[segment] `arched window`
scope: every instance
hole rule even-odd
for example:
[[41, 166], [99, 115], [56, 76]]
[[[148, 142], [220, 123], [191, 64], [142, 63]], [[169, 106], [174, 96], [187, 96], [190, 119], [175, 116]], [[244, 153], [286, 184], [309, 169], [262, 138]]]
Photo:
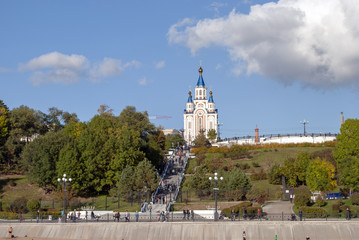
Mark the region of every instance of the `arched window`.
[[199, 131], [201, 134], [202, 128], [202, 118], [199, 118]]
[[210, 122], [210, 129], [213, 129], [213, 122]]

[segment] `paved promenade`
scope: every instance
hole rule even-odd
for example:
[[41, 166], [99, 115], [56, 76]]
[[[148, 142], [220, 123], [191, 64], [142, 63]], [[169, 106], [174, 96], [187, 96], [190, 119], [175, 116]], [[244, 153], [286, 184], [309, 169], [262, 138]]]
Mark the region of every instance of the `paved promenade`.
[[[11, 224], [14, 230], [14, 234], [19, 239], [45, 239], [60, 240], [65, 239], [84, 240], [91, 239], [95, 240], [100, 239], [113, 240], [117, 239], [132, 240], [204, 240], [240, 240], [244, 230], [247, 234], [247, 240], [267, 240], [274, 239], [274, 235], [278, 234], [278, 240], [304, 240], [307, 234], [311, 237], [311, 240], [350, 240], [359, 239], [359, 222], [344, 221], [338, 222], [283, 222], [279, 221], [245, 222], [225, 222], [195, 223], [191, 222], [185, 223], [168, 222], [144, 223], [80, 223], [70, 224], [52, 223], [54, 224], [17, 223]], [[6, 239], [9, 224], [0, 223], [0, 239]]]

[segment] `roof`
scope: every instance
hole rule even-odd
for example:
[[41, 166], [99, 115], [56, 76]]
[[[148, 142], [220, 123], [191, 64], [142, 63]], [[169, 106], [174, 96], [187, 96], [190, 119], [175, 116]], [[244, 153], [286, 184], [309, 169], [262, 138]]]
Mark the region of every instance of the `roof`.
[[200, 66], [199, 73], [199, 77], [197, 83], [197, 85], [195, 86], [200, 87], [204, 87], [205, 85], [202, 75], [203, 70]]
[[187, 102], [190, 103], [188, 102], [193, 102], [191, 94], [188, 98]]

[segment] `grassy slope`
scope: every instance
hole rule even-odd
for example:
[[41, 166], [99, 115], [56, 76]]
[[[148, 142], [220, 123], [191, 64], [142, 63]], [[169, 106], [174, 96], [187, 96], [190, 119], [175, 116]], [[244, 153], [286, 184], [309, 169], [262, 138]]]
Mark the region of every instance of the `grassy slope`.
[[[63, 196], [63, 191], [48, 193], [46, 194], [44, 190], [29, 182], [25, 176], [19, 176], [9, 177], [5, 176], [0, 179], [0, 187], [1, 201], [5, 204], [14, 201], [15, 199], [23, 196], [28, 199], [56, 200], [61, 201]], [[253, 167], [253, 162], [258, 163], [266, 172], [272, 164], [277, 163], [281, 164], [286, 159], [289, 157], [296, 157], [299, 152], [304, 151], [313, 152], [325, 149], [325, 147], [296, 147], [294, 148], [286, 148], [268, 149], [252, 150], [251, 152], [252, 158], [248, 159], [232, 160], [228, 159], [223, 163], [226, 164], [233, 165], [233, 163], [247, 163], [252, 167], [245, 171], [249, 174]], [[273, 198], [275, 193], [281, 190], [279, 185], [272, 185], [267, 182], [267, 180], [262, 180], [260, 181], [253, 181], [252, 184], [257, 188], [268, 191]], [[132, 205], [124, 203], [121, 198], [120, 208], [138, 209], [138, 205], [134, 204]], [[104, 207], [104, 201], [103, 197], [99, 197], [96, 201], [98, 205], [98, 209]], [[190, 160], [188, 171], [193, 171], [196, 164], [196, 160]], [[219, 158], [223, 157], [223, 154], [207, 154], [209, 159]], [[115, 199], [107, 202], [112, 208], [117, 208]], [[9, 181], [11, 180], [15, 182], [16, 186], [10, 186]]]
[[[268, 171], [273, 164], [282, 164], [286, 159], [290, 158], [294, 158], [301, 152], [307, 152], [311, 153], [322, 150], [329, 149], [329, 147], [293, 147], [289, 148], [280, 148], [266, 149], [250, 150], [251, 158], [234, 160], [226, 159], [223, 163], [223, 165], [232, 166], [237, 163], [243, 164], [247, 163], [251, 168], [244, 171], [249, 176], [253, 170], [253, 169], [257, 171], [261, 168], [266, 172]], [[281, 185], [275, 185], [269, 184], [267, 180], [259, 180], [257, 181], [252, 181], [253, 186], [258, 189], [264, 190], [269, 193], [271, 199], [277, 199], [281, 192]], [[190, 175], [194, 173], [196, 165], [196, 160], [191, 159], [186, 173], [187, 174], [186, 178], [189, 179]], [[223, 153], [207, 153], [206, 158], [209, 159], [218, 159], [223, 158]], [[260, 167], [255, 168], [252, 164], [258, 164]]]

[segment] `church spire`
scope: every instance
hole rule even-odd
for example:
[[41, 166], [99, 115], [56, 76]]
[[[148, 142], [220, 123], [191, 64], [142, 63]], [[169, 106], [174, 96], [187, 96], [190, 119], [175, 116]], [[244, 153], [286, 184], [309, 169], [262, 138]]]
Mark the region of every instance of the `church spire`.
[[214, 102], [213, 97], [213, 95], [211, 94], [213, 94], [211, 90], [209, 94], [210, 94], [210, 96], [208, 102], [211, 103], [213, 103]]
[[195, 86], [200, 87], [205, 87], [205, 84], [202, 76], [203, 70], [201, 66], [200, 67], [198, 71], [199, 71], [199, 77], [197, 83], [197, 85]]
[[192, 94], [190, 90], [189, 93], [188, 92], [189, 95], [187, 103], [188, 102], [193, 102], [192, 98]]

